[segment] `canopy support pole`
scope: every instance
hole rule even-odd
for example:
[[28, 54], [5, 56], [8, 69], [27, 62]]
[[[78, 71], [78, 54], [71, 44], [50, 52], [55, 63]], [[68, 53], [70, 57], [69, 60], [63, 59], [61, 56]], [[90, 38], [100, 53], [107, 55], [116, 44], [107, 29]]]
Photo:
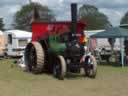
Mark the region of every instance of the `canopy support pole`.
[[121, 48], [120, 52], [121, 50], [121, 64], [123, 68], [124, 66], [124, 52], [123, 41], [124, 41], [123, 38], [120, 38], [120, 42], [121, 46], [120, 48]]

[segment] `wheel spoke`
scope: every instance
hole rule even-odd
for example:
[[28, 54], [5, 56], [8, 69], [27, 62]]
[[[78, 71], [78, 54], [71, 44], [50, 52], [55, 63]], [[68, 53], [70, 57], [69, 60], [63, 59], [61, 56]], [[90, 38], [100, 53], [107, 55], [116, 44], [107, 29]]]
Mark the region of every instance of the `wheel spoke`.
[[92, 56], [90, 56], [88, 62], [87, 68], [85, 68], [85, 74], [90, 77], [93, 77], [93, 79], [96, 75], [96, 70], [97, 64], [95, 58]]
[[28, 44], [25, 50], [25, 58], [26, 62], [25, 60], [27, 67], [28, 65], [28, 69], [34, 73], [41, 73], [43, 69], [44, 65], [44, 60], [45, 54], [43, 49], [40, 43], [36, 42], [32, 42]]

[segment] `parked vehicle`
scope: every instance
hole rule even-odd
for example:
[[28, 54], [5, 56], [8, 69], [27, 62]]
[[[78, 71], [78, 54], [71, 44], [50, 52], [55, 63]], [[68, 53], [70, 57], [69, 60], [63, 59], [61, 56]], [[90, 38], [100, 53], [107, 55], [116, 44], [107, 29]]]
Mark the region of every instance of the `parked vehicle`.
[[[90, 40], [91, 42], [92, 47], [90, 47], [94, 49], [92, 49], [98, 61], [101, 61], [99, 62], [104, 61], [111, 62], [111, 58], [112, 52], [110, 43], [108, 42], [108, 38], [93, 38]], [[84, 30], [84, 33], [89, 39], [91, 35], [101, 32], [106, 31], [103, 29], [99, 30]], [[115, 53], [119, 53], [120, 51], [121, 46], [120, 48], [121, 45], [120, 44], [120, 39], [119, 38], [115, 38], [114, 48], [115, 52]]]
[[14, 57], [21, 56], [24, 54], [24, 50], [27, 44], [27, 43], [31, 41], [32, 33], [30, 32], [19, 30], [9, 30], [4, 32], [5, 36], [5, 43], [6, 41], [5, 46], [6, 47], [5, 50], [4, 55], [6, 56], [10, 56]]
[[[104, 49], [104, 48], [109, 51], [111, 50], [111, 47], [109, 43], [107, 38], [93, 38], [93, 40], [91, 41], [94, 41], [90, 43], [94, 43], [92, 45], [94, 46], [95, 44], [95, 48], [99, 49], [100, 50]], [[105, 31], [105, 29], [101, 29], [99, 30], [84, 30], [84, 33], [89, 39], [91, 35], [101, 32]], [[120, 39], [119, 38], [115, 38], [114, 50], [115, 50], [119, 51], [120, 49]]]
[[4, 56], [5, 43], [5, 37], [3, 32], [1, 30], [0, 33], [0, 56]]

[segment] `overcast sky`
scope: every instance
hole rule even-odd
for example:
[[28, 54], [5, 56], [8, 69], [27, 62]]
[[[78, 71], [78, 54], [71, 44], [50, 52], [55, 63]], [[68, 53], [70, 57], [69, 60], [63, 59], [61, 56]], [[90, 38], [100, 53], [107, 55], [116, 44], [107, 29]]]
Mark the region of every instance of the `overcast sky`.
[[[75, 2], [79, 4], [80, 7], [83, 4], [88, 4], [95, 5], [98, 9], [99, 7], [99, 11], [104, 13], [105, 14], [106, 14], [109, 19], [109, 20], [112, 24], [112, 25], [116, 26], [119, 25], [120, 21], [120, 20], [128, 10], [128, 0], [30, 0], [35, 2], [39, 2], [43, 5], [46, 5], [53, 10], [54, 10], [54, 11], [57, 16], [57, 20], [70, 20], [70, 4], [71, 2]], [[6, 25], [6, 27], [8, 27], [10, 23], [11, 24], [14, 13], [21, 8], [22, 5], [29, 3], [29, 0], [1, 0], [0, 5], [0, 17], [4, 18], [4, 22]]]

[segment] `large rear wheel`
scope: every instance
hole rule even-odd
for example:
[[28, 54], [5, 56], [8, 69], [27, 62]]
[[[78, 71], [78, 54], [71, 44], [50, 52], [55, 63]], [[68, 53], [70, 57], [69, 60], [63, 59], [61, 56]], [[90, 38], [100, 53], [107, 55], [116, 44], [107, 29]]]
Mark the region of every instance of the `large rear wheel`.
[[42, 72], [44, 67], [44, 63], [45, 55], [44, 50], [39, 42], [32, 42], [28, 44], [25, 50], [25, 63], [27, 67], [25, 68], [29, 71], [35, 73], [41, 73]]
[[58, 56], [55, 61], [55, 63], [53, 67], [53, 73], [55, 77], [61, 80], [64, 80], [64, 78], [66, 74], [66, 64], [65, 60], [63, 56]]

